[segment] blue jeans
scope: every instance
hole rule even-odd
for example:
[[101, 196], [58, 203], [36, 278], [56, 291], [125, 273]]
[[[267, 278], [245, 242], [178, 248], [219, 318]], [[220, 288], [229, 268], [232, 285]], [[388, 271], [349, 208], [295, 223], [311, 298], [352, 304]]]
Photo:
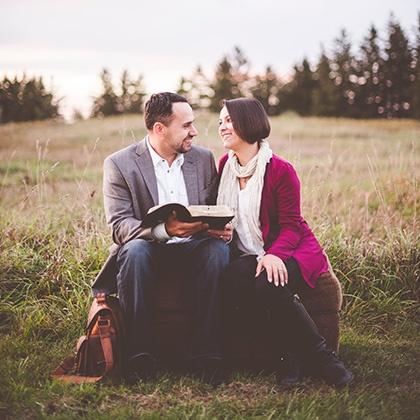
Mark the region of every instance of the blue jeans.
[[152, 330], [153, 292], [154, 279], [161, 275], [182, 275], [187, 276], [191, 290], [189, 294], [193, 301], [194, 332], [191, 347], [191, 358], [204, 357], [221, 358], [221, 295], [220, 278], [222, 272], [229, 262], [229, 248], [223, 241], [207, 237], [181, 243], [163, 244], [137, 239], [132, 240], [121, 247], [117, 259], [119, 269], [117, 279], [118, 293], [126, 324], [127, 338], [127, 355], [129, 359], [144, 353], [154, 354], [154, 347]]

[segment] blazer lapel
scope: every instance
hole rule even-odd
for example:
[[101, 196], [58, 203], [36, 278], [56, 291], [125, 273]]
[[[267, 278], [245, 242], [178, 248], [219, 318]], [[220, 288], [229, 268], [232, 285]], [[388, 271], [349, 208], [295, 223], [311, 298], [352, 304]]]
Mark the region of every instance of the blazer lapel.
[[154, 168], [152, 160], [146, 144], [146, 137], [138, 145], [136, 152], [138, 156], [136, 160], [136, 163], [148, 189], [152, 198], [154, 205], [158, 205], [158, 193], [157, 182]]
[[182, 167], [182, 170], [186, 187], [189, 205], [199, 204], [198, 183], [197, 170], [196, 163], [192, 156], [187, 153], [184, 156], [184, 163]]

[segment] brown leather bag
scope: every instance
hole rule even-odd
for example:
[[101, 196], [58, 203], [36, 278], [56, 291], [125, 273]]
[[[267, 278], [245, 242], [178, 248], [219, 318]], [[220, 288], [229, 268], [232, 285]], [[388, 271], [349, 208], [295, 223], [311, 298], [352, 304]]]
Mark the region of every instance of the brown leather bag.
[[80, 337], [77, 343], [76, 354], [63, 360], [61, 364], [56, 368], [52, 375], [53, 378], [66, 382], [74, 383], [99, 382], [106, 378], [116, 381], [120, 379], [123, 372], [124, 348], [124, 340], [125, 336], [123, 320], [119, 304], [118, 298], [101, 293], [95, 296], [89, 312], [86, 330], [86, 334]]

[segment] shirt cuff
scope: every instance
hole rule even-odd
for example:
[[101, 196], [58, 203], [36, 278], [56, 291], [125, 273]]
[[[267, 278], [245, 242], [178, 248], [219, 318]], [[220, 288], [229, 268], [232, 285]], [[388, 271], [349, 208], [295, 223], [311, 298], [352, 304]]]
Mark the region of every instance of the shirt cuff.
[[168, 234], [165, 227], [165, 223], [160, 223], [152, 228], [151, 232], [152, 236], [156, 241], [160, 242], [164, 242], [168, 241], [171, 237]]

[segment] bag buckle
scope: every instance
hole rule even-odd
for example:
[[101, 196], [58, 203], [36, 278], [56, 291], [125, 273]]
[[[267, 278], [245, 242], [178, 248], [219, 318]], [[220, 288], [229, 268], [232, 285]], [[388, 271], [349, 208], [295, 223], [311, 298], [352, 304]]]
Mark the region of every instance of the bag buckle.
[[98, 303], [98, 304], [102, 304], [106, 302], [106, 294], [102, 292], [101, 292], [96, 295], [96, 299]]
[[111, 323], [109, 318], [99, 318], [98, 321], [98, 325], [101, 327], [108, 327], [112, 324]]

